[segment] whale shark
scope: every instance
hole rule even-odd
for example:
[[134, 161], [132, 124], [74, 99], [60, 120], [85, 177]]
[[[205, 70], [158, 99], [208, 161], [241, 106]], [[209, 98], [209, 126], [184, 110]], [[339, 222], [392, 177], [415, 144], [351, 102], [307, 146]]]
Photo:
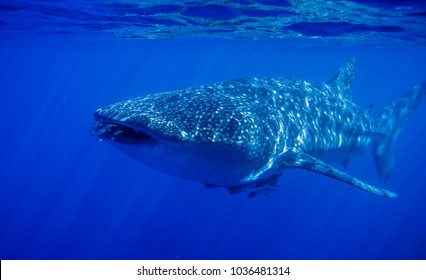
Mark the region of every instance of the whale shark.
[[363, 109], [352, 102], [351, 86], [354, 78], [355, 61], [352, 57], [329, 81], [318, 83], [300, 79], [276, 78], [244, 78], [173, 91], [157, 93], [113, 104], [96, 110], [94, 114], [95, 121], [92, 134], [99, 139], [109, 143], [145, 165], [175, 176], [203, 183], [207, 187], [224, 187], [233, 194], [245, 192], [251, 197], [261, 194], [268, 194], [277, 189], [277, 182], [286, 169], [299, 168], [322, 174], [374, 194], [387, 198], [396, 198], [397, 194], [386, 189], [370, 185], [348, 174], [346, 168], [350, 157], [365, 151], [368, 146], [372, 146], [373, 156], [379, 176], [384, 184], [388, 182], [392, 170], [394, 149], [398, 135], [420, 102], [426, 91], [426, 83], [418, 85], [381, 111], [375, 119], [371, 115], [369, 107]]

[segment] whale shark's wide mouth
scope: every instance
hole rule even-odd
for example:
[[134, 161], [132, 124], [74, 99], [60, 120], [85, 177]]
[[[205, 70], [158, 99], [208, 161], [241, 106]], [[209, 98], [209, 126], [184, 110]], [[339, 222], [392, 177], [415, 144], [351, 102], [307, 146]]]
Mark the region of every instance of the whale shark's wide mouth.
[[151, 136], [144, 132], [136, 129], [129, 125], [118, 122], [107, 120], [101, 120], [97, 121], [93, 127], [92, 134], [100, 138], [124, 144], [154, 144], [154, 140]]

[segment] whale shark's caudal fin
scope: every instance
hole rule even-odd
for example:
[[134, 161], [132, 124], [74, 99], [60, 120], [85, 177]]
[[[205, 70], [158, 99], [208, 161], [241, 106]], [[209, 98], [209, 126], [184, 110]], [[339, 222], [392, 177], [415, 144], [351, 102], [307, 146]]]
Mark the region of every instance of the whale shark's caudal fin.
[[389, 178], [393, 166], [395, 142], [400, 132], [426, 92], [426, 82], [415, 87], [399, 99], [389, 106], [383, 109], [377, 118], [376, 123], [376, 129], [382, 134], [373, 143], [373, 154], [377, 169], [380, 177], [383, 182], [387, 182]]

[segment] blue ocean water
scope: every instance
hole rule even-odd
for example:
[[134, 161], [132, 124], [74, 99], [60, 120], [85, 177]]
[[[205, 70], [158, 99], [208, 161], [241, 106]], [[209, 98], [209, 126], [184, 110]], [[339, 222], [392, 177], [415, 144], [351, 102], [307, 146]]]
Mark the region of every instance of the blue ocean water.
[[[221, 189], [206, 189], [199, 183], [180, 179], [143, 166], [104, 142], [97, 143], [90, 133], [94, 122], [93, 113], [97, 108], [119, 101], [148, 94], [237, 78], [277, 76], [301, 78], [318, 82], [328, 80], [352, 56], [358, 61], [353, 87], [353, 100], [362, 107], [374, 104], [373, 115], [415, 86], [426, 80], [426, 36], [425, 5], [419, 1], [342, 1], [336, 2], [308, 1], [0, 1], [0, 259], [426, 259], [426, 166], [423, 161], [426, 156], [426, 102], [421, 103], [397, 140], [393, 177], [386, 187], [400, 195], [394, 200], [381, 198], [327, 177], [302, 170], [286, 170], [278, 184], [278, 192], [249, 199], [245, 194], [231, 195]], [[369, 149], [365, 154], [351, 159], [347, 173], [381, 188]]]

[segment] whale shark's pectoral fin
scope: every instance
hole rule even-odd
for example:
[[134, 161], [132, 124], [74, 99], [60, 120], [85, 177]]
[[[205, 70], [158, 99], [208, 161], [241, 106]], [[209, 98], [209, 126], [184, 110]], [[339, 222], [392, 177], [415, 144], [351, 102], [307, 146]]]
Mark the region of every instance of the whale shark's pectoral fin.
[[367, 184], [334, 167], [323, 162], [313, 157], [302, 152], [296, 151], [288, 151], [281, 155], [279, 164], [281, 168], [295, 167], [302, 168], [316, 172], [336, 179], [346, 183], [350, 184], [363, 190], [387, 198], [397, 198], [398, 195], [394, 193], [384, 189], [375, 187]]

